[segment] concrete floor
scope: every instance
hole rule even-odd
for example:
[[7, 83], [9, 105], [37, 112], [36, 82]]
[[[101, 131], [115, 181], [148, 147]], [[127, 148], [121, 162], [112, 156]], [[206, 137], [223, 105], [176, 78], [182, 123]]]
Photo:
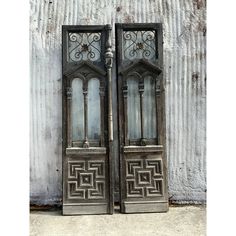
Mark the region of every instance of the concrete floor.
[[73, 216], [61, 216], [61, 211], [32, 211], [30, 215], [30, 236], [107, 236], [111, 236], [115, 235], [124, 236], [143, 236], [145, 235], [150, 236], [154, 235], [163, 236], [201, 236], [206, 235], [206, 208], [203, 206], [184, 206], [180, 207], [170, 207], [169, 212], [167, 213], [134, 214], [124, 214], [116, 213], [113, 215], [95, 215]]

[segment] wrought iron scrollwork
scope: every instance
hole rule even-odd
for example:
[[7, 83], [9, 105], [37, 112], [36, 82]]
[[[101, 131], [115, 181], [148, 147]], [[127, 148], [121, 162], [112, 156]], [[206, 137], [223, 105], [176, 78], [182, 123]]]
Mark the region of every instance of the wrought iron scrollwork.
[[74, 62], [83, 60], [94, 61], [101, 61], [101, 33], [69, 33], [68, 47], [69, 61]]
[[142, 58], [150, 60], [154, 60], [156, 56], [156, 52], [155, 35], [156, 37], [155, 31], [124, 31], [123, 36], [123, 58], [127, 60], [140, 59]]

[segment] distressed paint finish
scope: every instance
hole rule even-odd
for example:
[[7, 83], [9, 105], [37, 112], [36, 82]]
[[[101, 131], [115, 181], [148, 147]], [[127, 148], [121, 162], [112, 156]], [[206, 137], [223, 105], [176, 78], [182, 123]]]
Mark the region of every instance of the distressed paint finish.
[[[114, 23], [144, 23], [159, 22], [163, 23], [164, 37], [164, 73], [166, 80], [166, 115], [167, 137], [167, 150], [169, 177], [169, 194], [172, 201], [185, 202], [194, 202], [205, 201], [206, 181], [206, 79], [206, 5], [204, 0], [142, 0], [138, 1], [132, 0], [128, 1], [122, 0], [67, 0], [63, 1], [55, 0], [30, 0], [30, 6], [31, 15], [30, 20], [30, 31], [31, 95], [30, 114], [31, 118], [30, 145], [31, 203], [42, 204], [54, 204], [60, 202], [62, 194], [61, 167], [61, 119], [61, 25], [84, 24], [113, 24], [113, 50], [115, 44], [114, 33]], [[114, 127], [116, 127], [117, 112], [113, 109], [114, 117]], [[114, 93], [112, 102], [116, 103], [116, 94]], [[118, 131], [114, 130], [114, 138]]]

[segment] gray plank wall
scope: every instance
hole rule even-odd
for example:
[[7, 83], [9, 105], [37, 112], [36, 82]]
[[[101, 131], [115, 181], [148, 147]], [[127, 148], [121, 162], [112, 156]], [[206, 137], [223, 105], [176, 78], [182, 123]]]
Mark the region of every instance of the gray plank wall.
[[[122, 0], [30, 0], [30, 67], [31, 95], [30, 114], [31, 118], [30, 145], [30, 199], [32, 204], [54, 204], [60, 202], [62, 189], [61, 182], [61, 46], [61, 25], [84, 24], [104, 24], [111, 23], [114, 27], [114, 22], [129, 23], [162, 22], [164, 27], [164, 60], [166, 83], [167, 149], [169, 174], [169, 191], [171, 199], [180, 203], [205, 201], [206, 197], [206, 72], [206, 5], [204, 0]], [[113, 47], [115, 42], [113, 33]]]

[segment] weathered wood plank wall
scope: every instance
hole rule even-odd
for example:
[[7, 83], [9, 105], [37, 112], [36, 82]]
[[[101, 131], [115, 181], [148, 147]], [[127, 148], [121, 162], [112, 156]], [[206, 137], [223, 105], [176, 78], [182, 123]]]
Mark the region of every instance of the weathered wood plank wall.
[[[181, 202], [205, 201], [206, 189], [206, 70], [206, 5], [204, 0], [94, 0], [30, 0], [30, 28], [31, 98], [30, 167], [30, 175], [31, 190], [30, 195], [31, 203], [42, 204], [53, 204], [59, 202], [62, 194], [61, 175], [61, 24], [86, 24], [129, 23], [162, 22], [164, 26], [164, 59], [166, 83], [167, 148], [169, 175], [169, 191], [171, 199]], [[113, 48], [115, 42], [113, 29]]]

